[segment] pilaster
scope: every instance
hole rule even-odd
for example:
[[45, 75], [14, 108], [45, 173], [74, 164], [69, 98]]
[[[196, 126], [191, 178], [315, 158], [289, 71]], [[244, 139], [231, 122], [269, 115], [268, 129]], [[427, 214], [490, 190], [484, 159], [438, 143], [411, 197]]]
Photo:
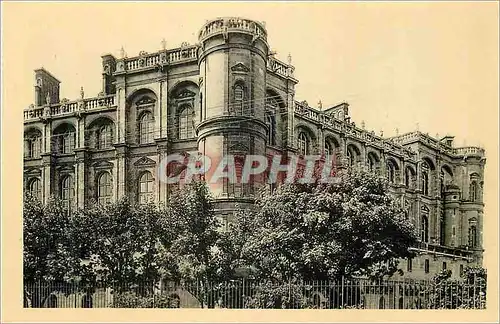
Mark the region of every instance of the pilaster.
[[127, 167], [127, 158], [128, 148], [126, 144], [121, 143], [115, 144], [116, 162], [116, 177], [113, 183], [115, 191], [115, 196], [117, 200], [125, 196], [127, 192], [127, 187], [126, 183], [127, 175], [126, 177]]
[[159, 80], [158, 85], [159, 106], [158, 111], [159, 109], [159, 117], [157, 122], [157, 126], [159, 130], [159, 139], [167, 138], [168, 122], [168, 102], [167, 83], [166, 76], [162, 76]]
[[287, 95], [287, 126], [288, 132], [286, 140], [286, 143], [285, 143], [287, 147], [296, 147], [295, 138], [295, 124], [294, 111], [295, 111], [294, 96], [295, 92], [291, 89], [289, 89]]
[[87, 153], [84, 148], [77, 148], [75, 151], [76, 164], [75, 167], [75, 184], [76, 196], [75, 194], [76, 201], [76, 205], [80, 208], [84, 208], [85, 204], [85, 189], [87, 184], [86, 173], [86, 167]]
[[50, 121], [48, 121], [44, 123], [44, 144], [42, 148], [42, 153], [51, 153], [52, 151], [52, 126]]
[[42, 157], [42, 162], [43, 166], [42, 171], [42, 187], [43, 189], [42, 194], [42, 201], [46, 204], [47, 204], [52, 192], [52, 172], [53, 158], [51, 154], [49, 153], [45, 153], [41, 155]]
[[160, 179], [161, 172], [165, 172], [165, 170], [160, 170], [160, 166], [162, 165], [162, 161], [167, 158], [168, 150], [168, 142], [165, 140], [157, 140], [158, 161], [157, 166], [157, 171], [154, 176], [156, 184], [155, 188], [156, 188], [157, 201], [161, 203], [163, 202], [166, 203], [168, 199], [168, 184]]
[[126, 131], [125, 127], [126, 119], [126, 86], [124, 82], [117, 87], [117, 128], [116, 126], [117, 134], [117, 143], [126, 144]]

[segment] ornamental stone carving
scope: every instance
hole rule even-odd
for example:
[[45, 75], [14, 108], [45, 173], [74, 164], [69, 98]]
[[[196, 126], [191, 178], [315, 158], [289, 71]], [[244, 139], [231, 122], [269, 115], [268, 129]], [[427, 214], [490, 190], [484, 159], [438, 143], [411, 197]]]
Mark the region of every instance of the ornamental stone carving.
[[116, 70], [117, 72], [121, 72], [125, 70], [125, 65], [123, 61], [118, 61], [120, 62], [117, 62], [116, 66]]

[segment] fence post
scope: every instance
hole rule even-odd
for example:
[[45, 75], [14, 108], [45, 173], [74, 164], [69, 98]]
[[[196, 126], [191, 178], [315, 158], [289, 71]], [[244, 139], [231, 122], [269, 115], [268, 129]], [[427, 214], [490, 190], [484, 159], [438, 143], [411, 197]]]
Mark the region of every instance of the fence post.
[[343, 275], [342, 277], [341, 286], [341, 303], [340, 308], [344, 309], [344, 292], [345, 294], [344, 287], [344, 283], [345, 279]]
[[476, 273], [474, 273], [473, 286], [473, 308], [476, 309], [477, 307], [476, 305], [477, 301], [476, 303], [477, 297], [476, 299], [477, 284], [477, 280]]
[[245, 305], [245, 297], [246, 293], [245, 288], [245, 278], [243, 275], [242, 286], [242, 299], [241, 301], [242, 305], [241, 303], [242, 308], [245, 308], [244, 303]]
[[154, 283], [152, 283], [152, 300], [153, 298], [152, 307], [155, 308], [156, 308], [155, 305], [156, 300], [155, 299], [155, 294]]

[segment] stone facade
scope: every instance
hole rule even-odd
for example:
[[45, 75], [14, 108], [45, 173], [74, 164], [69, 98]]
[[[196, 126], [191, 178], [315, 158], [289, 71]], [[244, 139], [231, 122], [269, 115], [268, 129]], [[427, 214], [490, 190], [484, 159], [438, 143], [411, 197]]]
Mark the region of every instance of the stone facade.
[[[60, 197], [68, 207], [83, 206], [92, 199], [105, 203], [126, 195], [132, 202], [165, 201], [174, 186], [159, 181], [156, 170], [160, 162], [167, 154], [197, 151], [218, 159], [227, 154], [327, 154], [352, 167], [366, 167], [387, 176], [392, 184], [391, 190], [407, 211], [408, 220], [414, 222], [421, 234], [421, 242], [416, 248], [420, 256], [413, 260], [404, 275], [422, 278], [429, 277], [444, 267], [451, 268], [456, 276], [467, 263], [482, 263], [482, 238], [483, 210], [482, 193], [485, 158], [483, 149], [478, 147], [453, 147], [453, 137], [433, 138], [418, 131], [386, 139], [353, 123], [348, 115], [349, 106], [346, 102], [333, 107], [313, 107], [295, 98], [296, 79], [290, 56], [287, 63], [277, 60], [269, 50], [265, 26], [258, 22], [240, 18], [219, 18], [206, 23], [199, 32], [199, 43], [194, 45], [183, 44], [178, 48], [161, 50], [153, 53], [141, 52], [137, 57], [102, 55], [102, 92], [96, 97], [86, 98], [82, 88], [79, 100], [59, 99], [59, 81], [44, 69], [36, 70], [35, 104], [24, 110], [25, 148], [24, 171], [24, 187], [45, 202], [52, 195]], [[256, 184], [231, 184], [224, 182], [211, 185], [220, 215], [229, 220], [236, 205], [252, 204]]]

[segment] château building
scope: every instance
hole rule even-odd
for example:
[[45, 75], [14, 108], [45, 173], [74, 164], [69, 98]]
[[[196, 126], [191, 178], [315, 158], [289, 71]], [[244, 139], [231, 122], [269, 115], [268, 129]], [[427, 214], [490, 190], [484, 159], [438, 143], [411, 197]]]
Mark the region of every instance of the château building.
[[[167, 184], [158, 180], [157, 169], [161, 160], [170, 154], [196, 151], [218, 157], [234, 153], [267, 155], [318, 154], [339, 157], [338, 161], [352, 167], [362, 166], [386, 176], [391, 184], [391, 191], [404, 207], [409, 221], [413, 221], [421, 234], [417, 258], [405, 261], [405, 277], [428, 278], [443, 268], [451, 269], [457, 276], [468, 263], [482, 263], [482, 253], [484, 150], [478, 147], [455, 147], [452, 136], [434, 138], [418, 131], [387, 138], [355, 125], [349, 118], [349, 105], [344, 103], [331, 107], [313, 107], [295, 97], [296, 78], [290, 55], [287, 62], [280, 61], [270, 52], [265, 24], [242, 18], [217, 18], [206, 23], [199, 32], [197, 45], [183, 43], [179, 48], [167, 49], [164, 42], [160, 51], [129, 57], [122, 51], [120, 58], [109, 54], [102, 56], [102, 91], [94, 97], [86, 97], [82, 88], [80, 98], [73, 100], [58, 97], [60, 81], [45, 69], [35, 70], [35, 103], [24, 111], [24, 188], [46, 202], [51, 195], [59, 197], [68, 208], [81, 207], [93, 199], [105, 204], [127, 195], [132, 202], [165, 201], [175, 184]], [[256, 184], [233, 184], [224, 182], [212, 186], [220, 216], [229, 220], [237, 205], [252, 204]]]

